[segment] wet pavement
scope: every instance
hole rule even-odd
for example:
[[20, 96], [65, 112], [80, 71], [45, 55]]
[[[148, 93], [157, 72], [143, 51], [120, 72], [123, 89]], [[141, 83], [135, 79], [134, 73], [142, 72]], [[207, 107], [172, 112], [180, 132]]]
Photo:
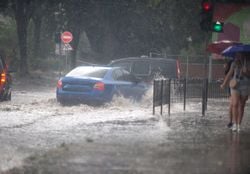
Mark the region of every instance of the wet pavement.
[[54, 87], [41, 89], [36, 86], [28, 90], [21, 87], [14, 89], [12, 101], [1, 103], [0, 121], [0, 174], [7, 174], [48, 174], [57, 173], [64, 174], [68, 173], [101, 174], [205, 174], [250, 174], [250, 161], [250, 108], [248, 100], [242, 126], [242, 132], [233, 134], [226, 126], [228, 118], [227, 113], [228, 102], [224, 100], [209, 100], [206, 115], [201, 117], [201, 102], [188, 102], [187, 109], [184, 113], [182, 104], [175, 104], [171, 106], [171, 115], [167, 116], [167, 108], [164, 108], [164, 115], [160, 116], [158, 107], [156, 111], [156, 115], [152, 115], [152, 106], [150, 94], [141, 104], [131, 103], [124, 99], [117, 99], [114, 103], [97, 108], [83, 105], [64, 107], [56, 103]]
[[[226, 102], [220, 102], [216, 101], [208, 107], [208, 111], [203, 118], [198, 112], [181, 112], [181, 114], [177, 112], [172, 113], [171, 116], [163, 115], [162, 117], [159, 115], [144, 120], [124, 121], [111, 121], [91, 124], [78, 129], [76, 132], [88, 132], [92, 136], [81, 137], [77, 143], [62, 144], [56, 148], [50, 149], [44, 153], [33, 155], [25, 159], [24, 165], [5, 172], [13, 174], [30, 173], [49, 173], [60, 173], [109, 174], [166, 174], [164, 173], [173, 174], [216, 174], [220, 173], [235, 174], [250, 174], [250, 168], [249, 162], [250, 156], [250, 129], [249, 108], [247, 108], [241, 133], [233, 133], [225, 126], [227, 121], [226, 114], [226, 110], [220, 110], [227, 107]], [[219, 102], [222, 106], [217, 107]]]

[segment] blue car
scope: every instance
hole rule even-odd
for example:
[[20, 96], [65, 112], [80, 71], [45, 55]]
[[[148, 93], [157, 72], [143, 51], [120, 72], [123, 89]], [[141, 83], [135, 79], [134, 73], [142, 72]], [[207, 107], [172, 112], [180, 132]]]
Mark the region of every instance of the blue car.
[[75, 68], [59, 80], [57, 84], [57, 88], [56, 93], [57, 101], [62, 104], [66, 104], [74, 102], [78, 102], [90, 104], [101, 104], [106, 103], [111, 101], [115, 95], [121, 95], [126, 98], [130, 98], [137, 101], [141, 99], [149, 87], [144, 83], [139, 81], [138, 79], [123, 68], [115, 67], [89, 66], [81, 66]]

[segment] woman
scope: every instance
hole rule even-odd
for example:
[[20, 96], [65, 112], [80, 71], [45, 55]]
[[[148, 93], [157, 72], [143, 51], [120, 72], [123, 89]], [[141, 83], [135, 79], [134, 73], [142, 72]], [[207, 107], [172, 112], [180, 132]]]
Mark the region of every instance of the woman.
[[242, 85], [243, 86], [244, 86], [245, 95], [241, 97], [241, 118], [240, 123], [241, 123], [243, 116], [246, 102], [248, 99], [249, 94], [250, 96], [250, 69], [249, 65], [250, 66], [249, 62], [250, 58], [250, 53], [248, 52], [244, 52], [241, 63], [242, 63], [243, 67], [242, 73], [242, 77], [240, 81]]
[[244, 109], [246, 101], [248, 97], [248, 81], [246, 77], [242, 74], [243, 60], [243, 54], [241, 53], [236, 53], [234, 61], [231, 66], [229, 71], [226, 76], [222, 84], [221, 83], [221, 88], [224, 89], [227, 84], [232, 77], [237, 79], [239, 81], [237, 86], [235, 88], [231, 87], [230, 86], [231, 94], [232, 116], [233, 125], [232, 127], [232, 131], [240, 131], [240, 126], [244, 112]]

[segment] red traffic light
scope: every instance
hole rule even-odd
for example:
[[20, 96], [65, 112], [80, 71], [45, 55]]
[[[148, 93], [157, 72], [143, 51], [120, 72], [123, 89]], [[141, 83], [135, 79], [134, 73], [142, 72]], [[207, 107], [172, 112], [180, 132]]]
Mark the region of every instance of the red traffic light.
[[204, 0], [202, 3], [202, 8], [204, 12], [207, 12], [212, 10], [213, 3], [212, 2], [207, 0], [208, 1]]
[[212, 31], [211, 30], [213, 15], [213, 0], [202, 0], [201, 6], [201, 10], [202, 9], [200, 14], [201, 16], [200, 25], [201, 29], [208, 32], [208, 31]]

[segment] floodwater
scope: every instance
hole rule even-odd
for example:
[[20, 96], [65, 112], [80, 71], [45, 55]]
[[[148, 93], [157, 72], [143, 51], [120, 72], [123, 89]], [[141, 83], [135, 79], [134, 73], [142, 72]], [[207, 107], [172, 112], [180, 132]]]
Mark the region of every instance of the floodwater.
[[147, 94], [142, 103], [131, 103], [128, 99], [118, 98], [112, 103], [99, 107], [94, 107], [86, 105], [62, 106], [55, 101], [55, 89], [50, 87], [43, 87], [23, 88], [19, 86], [13, 89], [12, 101], [0, 103], [0, 141], [1, 145], [0, 152], [0, 170], [4, 173], [98, 173], [102, 174], [111, 173], [129, 173], [133, 174], [150, 173], [158, 174], [201, 173], [237, 173], [246, 174], [250, 172], [250, 136], [249, 107], [247, 107], [241, 133], [233, 133], [225, 127], [227, 120], [227, 101], [214, 100], [210, 102], [205, 116], [201, 117], [201, 102], [189, 102], [185, 113], [182, 104], [175, 104], [171, 106], [171, 116], [167, 115], [167, 108], [164, 108], [163, 116], [159, 115], [159, 108], [156, 109], [156, 115], [152, 115], [152, 90]]
[[[12, 96], [12, 101], [8, 102], [2, 102], [0, 106], [0, 116], [1, 120], [0, 125], [0, 140], [1, 144], [0, 155], [0, 169], [4, 170], [22, 163], [22, 159], [35, 152], [38, 152], [57, 147], [62, 144], [75, 143], [85, 139], [91, 139], [107, 134], [111, 131], [109, 127], [113, 128], [113, 124], [121, 127], [136, 123], [140, 124], [154, 122], [155, 118], [152, 114], [151, 101], [150, 96], [145, 98], [143, 104], [133, 103], [126, 99], [122, 98], [118, 98], [112, 103], [99, 107], [95, 107], [82, 104], [74, 106], [61, 106], [55, 99], [55, 88], [40, 88], [36, 89], [35, 87], [31, 89], [14, 89]], [[104, 125], [110, 125], [107, 127]]]

